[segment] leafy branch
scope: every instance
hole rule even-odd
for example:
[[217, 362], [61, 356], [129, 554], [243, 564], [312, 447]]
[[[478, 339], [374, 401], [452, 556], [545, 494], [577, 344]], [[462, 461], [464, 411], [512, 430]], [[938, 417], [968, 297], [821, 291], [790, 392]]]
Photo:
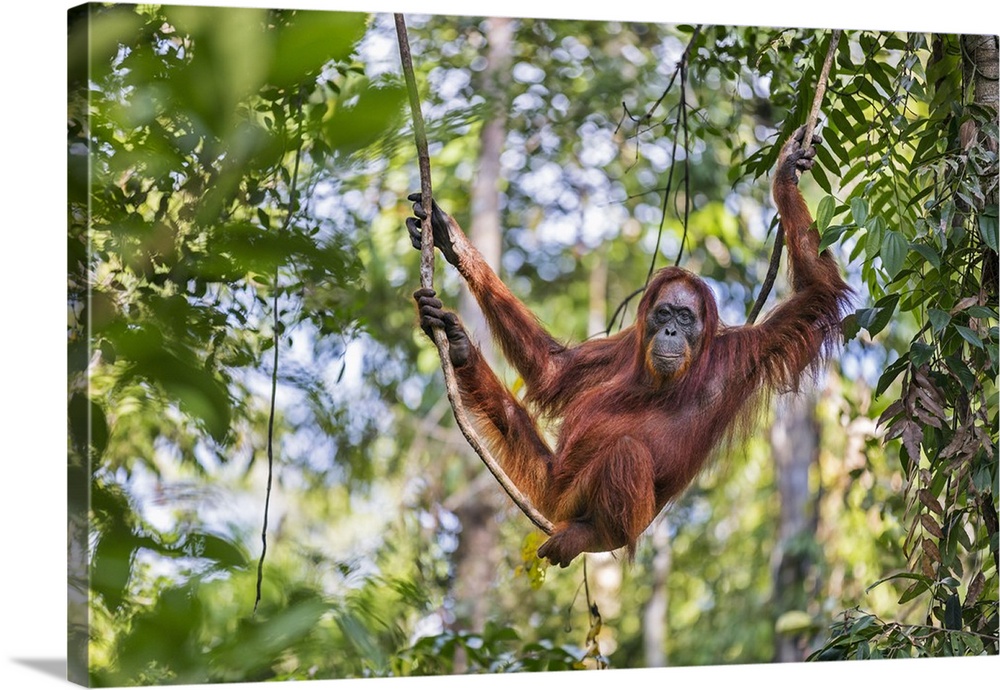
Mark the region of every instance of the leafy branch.
[[[818, 119], [818, 115], [825, 95], [831, 67], [841, 36], [841, 30], [834, 30], [831, 34], [827, 54], [816, 86], [816, 90], [811, 109], [806, 121], [806, 126], [803, 138], [803, 146], [808, 147], [810, 142]], [[783, 226], [779, 222], [767, 272], [759, 293], [749, 313], [747, 320], [747, 324], [754, 324], [770, 293], [777, 275], [784, 243], [784, 233]]]

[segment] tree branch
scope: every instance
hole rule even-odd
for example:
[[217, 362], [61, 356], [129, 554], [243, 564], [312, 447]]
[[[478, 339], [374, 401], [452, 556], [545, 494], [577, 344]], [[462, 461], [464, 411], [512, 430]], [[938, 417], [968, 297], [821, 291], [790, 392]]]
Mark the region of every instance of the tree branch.
[[779, 269], [782, 251], [784, 244], [784, 233], [783, 226], [779, 223], [778, 228], [776, 233], [774, 246], [765, 278], [761, 286], [761, 291], [750, 312], [747, 318], [747, 324], [754, 324], [772, 287], [777, 275]]

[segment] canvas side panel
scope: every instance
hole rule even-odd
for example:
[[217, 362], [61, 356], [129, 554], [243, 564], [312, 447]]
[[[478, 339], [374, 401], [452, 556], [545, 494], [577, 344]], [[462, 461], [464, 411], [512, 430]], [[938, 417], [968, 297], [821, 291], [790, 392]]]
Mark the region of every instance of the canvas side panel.
[[91, 4], [68, 9], [67, 120], [68, 246], [67, 285], [68, 322], [67, 326], [68, 390], [68, 522], [67, 679], [74, 683], [89, 686], [89, 646], [90, 628], [88, 543], [93, 414], [89, 391], [88, 365], [91, 341], [86, 309], [89, 293], [88, 248], [90, 181], [88, 77], [89, 73]]

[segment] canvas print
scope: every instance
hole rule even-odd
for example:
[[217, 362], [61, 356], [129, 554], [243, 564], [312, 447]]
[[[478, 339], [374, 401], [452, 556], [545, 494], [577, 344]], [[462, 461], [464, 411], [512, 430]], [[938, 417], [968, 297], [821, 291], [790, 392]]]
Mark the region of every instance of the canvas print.
[[421, 676], [991, 655], [998, 654], [998, 299], [997, 36], [850, 28], [771, 27], [167, 5], [87, 4], [68, 10], [68, 170], [69, 678], [82, 685], [117, 686]]

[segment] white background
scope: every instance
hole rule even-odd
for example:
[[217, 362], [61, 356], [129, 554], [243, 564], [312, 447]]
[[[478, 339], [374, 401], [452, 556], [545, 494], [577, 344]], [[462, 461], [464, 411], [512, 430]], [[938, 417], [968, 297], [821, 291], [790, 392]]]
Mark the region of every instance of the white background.
[[[0, 511], [0, 682], [4, 688], [62, 688], [66, 655], [65, 400], [65, 78], [66, 10], [76, 3], [45, 0], [18, 0], [4, 10], [0, 91], [0, 189], [3, 212], [0, 294], [2, 298], [0, 393]], [[995, 1], [886, 3], [839, 0], [830, 3], [736, 2], [556, 2], [552, 0], [484, 0], [474, 3], [451, 0], [271, 0], [217, 1], [189, 0], [184, 4], [247, 5], [378, 11], [416, 11], [446, 14], [489, 14], [772, 26], [797, 26], [1000, 33], [1000, 12]], [[903, 683], [934, 687], [975, 684], [978, 679], [1000, 676], [1000, 658], [985, 659], [777, 665], [584, 673], [546, 674], [544, 683], [576, 690], [608, 682], [668, 687], [711, 686], [724, 683], [778, 688], [803, 684], [816, 688], [900, 687]], [[388, 688], [466, 687], [469, 677], [428, 680], [311, 681], [307, 687], [373, 690]], [[526, 681], [538, 683], [542, 677], [475, 677], [476, 686], [497, 689]], [[264, 684], [230, 684], [229, 689], [260, 687]]]

